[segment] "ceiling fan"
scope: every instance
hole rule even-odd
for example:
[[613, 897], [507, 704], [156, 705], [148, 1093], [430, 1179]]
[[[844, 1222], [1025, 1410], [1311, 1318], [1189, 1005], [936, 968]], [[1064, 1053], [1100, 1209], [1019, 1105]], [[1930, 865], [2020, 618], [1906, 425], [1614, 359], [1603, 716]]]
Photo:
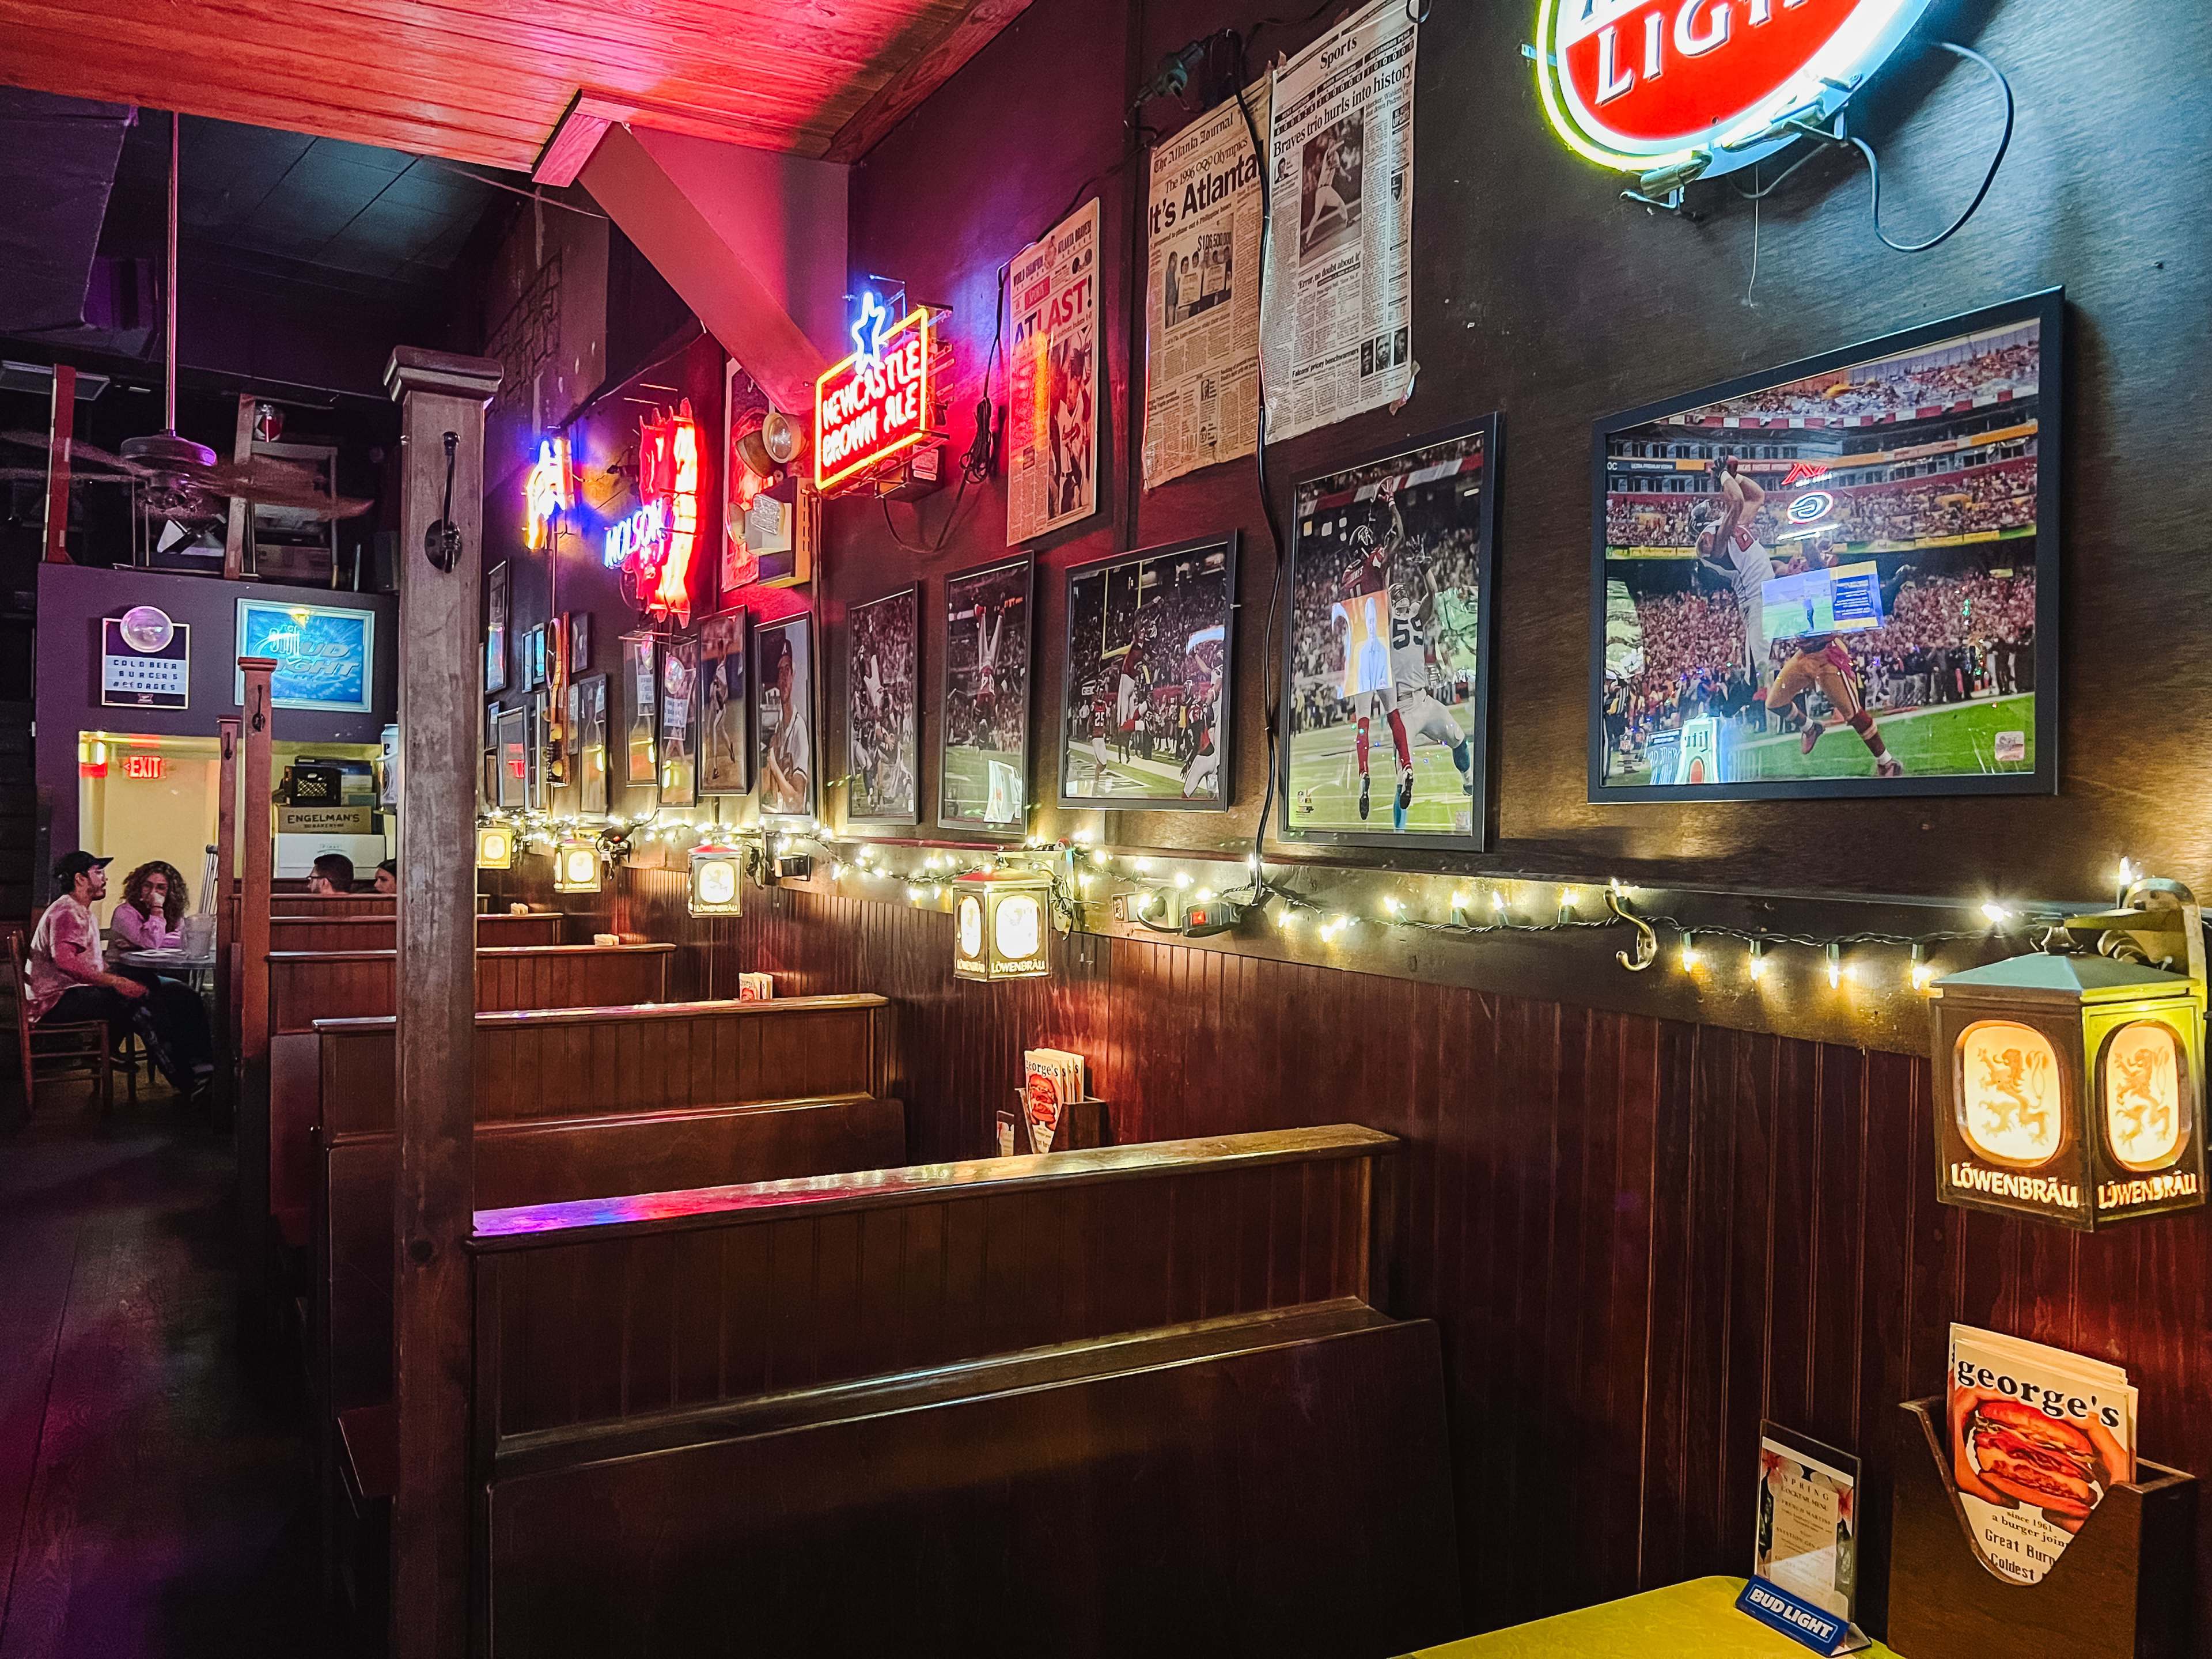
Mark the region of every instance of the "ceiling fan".
[[[164, 548], [226, 518], [231, 497], [322, 519], [356, 517], [374, 504], [370, 499], [337, 496], [319, 487], [311, 468], [258, 455], [243, 463], [220, 462], [212, 448], [179, 435], [176, 429], [178, 214], [179, 167], [179, 118], [173, 112], [167, 187], [164, 430], [124, 441], [118, 455], [74, 437], [67, 444], [73, 475], [86, 483], [131, 485], [137, 510], [143, 518], [167, 521], [161, 540]], [[48, 435], [25, 432], [0, 432], [0, 444], [50, 453]], [[0, 482], [44, 482], [43, 467], [0, 465]]]

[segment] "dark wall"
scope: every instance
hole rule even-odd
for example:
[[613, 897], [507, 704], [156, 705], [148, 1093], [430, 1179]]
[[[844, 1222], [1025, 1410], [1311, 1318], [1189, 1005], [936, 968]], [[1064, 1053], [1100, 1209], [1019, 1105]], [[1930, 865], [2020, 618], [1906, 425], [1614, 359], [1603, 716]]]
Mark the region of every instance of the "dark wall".
[[[39, 790], [52, 799], [53, 847], [65, 849], [77, 845], [76, 735], [88, 728], [214, 738], [218, 720], [234, 714], [236, 607], [239, 599], [372, 611], [375, 616], [374, 709], [365, 715], [283, 708], [275, 712], [274, 737], [285, 742], [378, 743], [384, 726], [396, 719], [397, 599], [256, 582], [239, 583], [125, 568], [110, 569], [44, 562], [38, 572], [35, 774]], [[155, 605], [191, 629], [190, 708], [181, 711], [103, 708], [98, 699], [102, 620], [143, 603]]]
[[[1873, 240], [1862, 164], [1816, 160], [1755, 213], [1722, 182], [1698, 192], [1703, 224], [1647, 213], [1617, 198], [1620, 180], [1577, 159], [1551, 133], [1519, 48], [1531, 24], [1522, 7], [1437, 8], [1419, 46], [1414, 210], [1417, 394], [1401, 416], [1365, 416], [1277, 447], [1269, 459], [1275, 486], [1495, 407], [1504, 411], [1495, 740], [1498, 867], [1929, 895], [2094, 892], [2120, 854], [2187, 876], [2202, 872], [2212, 840], [2193, 795], [2212, 713], [2197, 653], [2144, 650], [2146, 617], [2197, 613], [2212, 596], [2212, 568], [2190, 552], [2212, 498], [2195, 430], [2209, 398], [2196, 361], [2212, 285], [2197, 172], [2212, 107], [2212, 15], [2191, 0], [2134, 0], [2118, 12], [2087, 0], [1938, 0], [1920, 33], [1975, 40], [2010, 75], [2021, 106], [2014, 149], [1978, 218], [1935, 253], [1907, 258]], [[1584, 800], [1590, 422], [1605, 413], [2061, 283], [2072, 301], [2065, 493], [2062, 792], [2056, 799], [1592, 806]], [[996, 268], [1121, 154], [1129, 58], [1127, 6], [1041, 0], [856, 169], [851, 264], [956, 307], [955, 442], [962, 447], [991, 338]], [[1103, 180], [1110, 315], [1109, 514], [1044, 552], [1040, 698], [1059, 688], [1060, 570], [1099, 553], [1242, 526], [1247, 534], [1236, 811], [1227, 817], [1125, 817], [1112, 838], [1146, 845], [1229, 843], [1248, 837], [1265, 781], [1258, 665], [1270, 569], [1251, 465], [1220, 466], [1127, 503], [1129, 197], [1141, 162]], [[1969, 198], [1995, 138], [1996, 95], [1974, 72], [1934, 52], [1907, 55], [1869, 103], [1893, 234], [1931, 234]], [[1004, 551], [1003, 489], [972, 495], [941, 556], [920, 558], [898, 548], [873, 504], [833, 507], [830, 610], [925, 574], [930, 579]], [[1143, 65], [1205, 29], [1253, 22], [1249, 13], [1207, 3], [1146, 9]], [[890, 511], [910, 542], [936, 538], [950, 496]], [[1304, 45], [1314, 26], [1261, 35], [1264, 52]], [[1053, 771], [1041, 743], [1031, 799], [1052, 799]], [[1182, 118], [1171, 103], [1151, 104], [1147, 118], [1170, 127]]]

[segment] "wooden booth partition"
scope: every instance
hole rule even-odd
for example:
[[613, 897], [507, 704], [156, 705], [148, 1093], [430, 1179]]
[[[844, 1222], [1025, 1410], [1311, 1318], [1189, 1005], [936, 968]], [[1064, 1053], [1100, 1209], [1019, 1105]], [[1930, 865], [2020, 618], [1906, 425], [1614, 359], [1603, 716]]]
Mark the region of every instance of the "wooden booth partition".
[[[397, 919], [393, 913], [380, 915], [350, 915], [341, 916], [279, 915], [269, 920], [270, 949], [282, 952], [346, 951], [395, 949]], [[567, 919], [558, 912], [536, 912], [521, 915], [478, 915], [475, 920], [477, 946], [520, 946], [563, 943]]]
[[[266, 1159], [269, 1223], [282, 1247], [305, 1248], [320, 1076], [314, 1023], [323, 1019], [392, 1017], [396, 1008], [396, 952], [382, 951], [270, 954], [268, 960], [270, 1007], [264, 1137], [251, 1143], [241, 1127], [238, 1156]], [[599, 1009], [659, 1002], [666, 997], [672, 945], [480, 947], [477, 954], [476, 997], [478, 1011], [554, 1008]]]
[[479, 1213], [475, 1252], [477, 1329], [473, 1411], [479, 1637], [489, 1655], [720, 1652], [738, 1623], [762, 1651], [860, 1651], [894, 1631], [902, 1653], [951, 1656], [1205, 1651], [1308, 1655], [1403, 1651], [1455, 1629], [1459, 1611], [1436, 1333], [1383, 1312], [1386, 1135], [1343, 1126]]
[[389, 916], [396, 914], [397, 895], [368, 893], [324, 894], [296, 894], [279, 892], [270, 895], [270, 915], [276, 918], [309, 918], [332, 920]]

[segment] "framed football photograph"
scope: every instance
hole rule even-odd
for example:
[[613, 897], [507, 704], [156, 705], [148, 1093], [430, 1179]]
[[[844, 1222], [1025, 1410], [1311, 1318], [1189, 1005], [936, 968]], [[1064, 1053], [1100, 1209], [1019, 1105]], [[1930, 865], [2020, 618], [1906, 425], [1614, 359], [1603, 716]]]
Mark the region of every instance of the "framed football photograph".
[[812, 817], [819, 809], [818, 769], [813, 751], [814, 667], [811, 616], [803, 614], [755, 627], [752, 654], [756, 676], [754, 696], [760, 812], [763, 817]]
[[1124, 810], [1217, 811], [1227, 809], [1231, 786], [1232, 669], [1238, 536], [1225, 536], [1117, 555], [1071, 568], [1066, 576], [1066, 641], [1058, 766], [1060, 805]]
[[2057, 289], [1649, 405], [1596, 423], [1593, 445], [1593, 586], [1588, 730], [1589, 799], [1598, 802], [2056, 792], [2057, 781], [2058, 552], [2064, 295]]
[[913, 586], [849, 609], [848, 623], [847, 689], [848, 823], [862, 825], [913, 826], [919, 823], [918, 678], [919, 587]]
[[1025, 555], [946, 579], [945, 673], [940, 724], [939, 823], [1018, 836], [1027, 825], [1034, 559]]
[[1364, 464], [1301, 481], [1294, 487], [1290, 592], [1285, 629], [1282, 694], [1285, 733], [1277, 758], [1282, 834], [1297, 842], [1482, 850], [1489, 834], [1488, 732], [1492, 670], [1492, 565], [1501, 417], [1497, 414], [1423, 438]]
[[750, 614], [740, 609], [703, 621], [698, 633], [700, 726], [698, 761], [699, 793], [708, 795], [744, 794], [750, 789], [751, 766], [750, 695], [748, 660]]

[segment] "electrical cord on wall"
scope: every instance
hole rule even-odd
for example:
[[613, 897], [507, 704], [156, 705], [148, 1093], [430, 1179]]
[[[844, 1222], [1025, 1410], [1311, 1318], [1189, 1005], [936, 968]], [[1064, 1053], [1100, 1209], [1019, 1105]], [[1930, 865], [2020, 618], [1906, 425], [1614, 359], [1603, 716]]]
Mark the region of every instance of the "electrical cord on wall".
[[1882, 228], [1881, 215], [1881, 173], [1879, 159], [1870, 143], [1853, 135], [1846, 141], [1860, 152], [1869, 166], [1870, 179], [1870, 215], [1875, 235], [1886, 246], [1899, 252], [1916, 253], [1929, 251], [1950, 239], [1972, 219], [1986, 198], [2007, 154], [2014, 132], [2016, 109], [2014, 96], [2008, 78], [1990, 59], [1974, 49], [1948, 40], [1935, 43], [1955, 56], [1979, 65], [1996, 82], [2004, 99], [2004, 118], [2001, 137], [1978, 191], [1963, 213], [1937, 235], [1922, 242], [1908, 244], [1893, 240]]

